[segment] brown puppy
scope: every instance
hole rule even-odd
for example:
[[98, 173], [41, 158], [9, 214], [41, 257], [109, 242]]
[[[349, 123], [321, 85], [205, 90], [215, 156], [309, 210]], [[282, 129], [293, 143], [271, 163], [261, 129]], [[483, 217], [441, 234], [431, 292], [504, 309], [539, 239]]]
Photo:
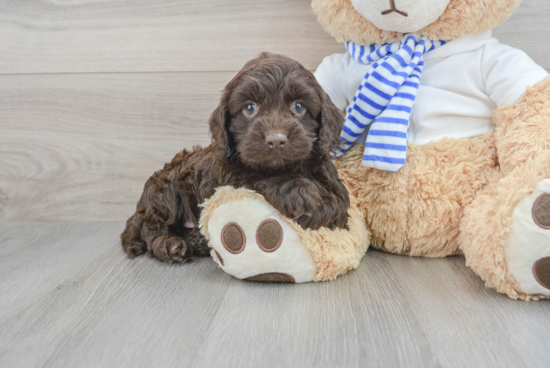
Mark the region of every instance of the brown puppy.
[[333, 228], [346, 226], [349, 203], [348, 195], [330, 158], [330, 153], [340, 145], [339, 135], [343, 124], [343, 117], [309, 71], [288, 57], [263, 52], [259, 57], [249, 62], [225, 88], [219, 105], [210, 118], [211, 146], [204, 148], [195, 147], [193, 151], [183, 150], [147, 181], [135, 214], [129, 219], [121, 236], [122, 246], [131, 259], [147, 250], [149, 255], [161, 261], [183, 261], [193, 255], [206, 256], [209, 251], [207, 243], [197, 228], [200, 211], [199, 204], [212, 195], [217, 187], [227, 185], [252, 189], [263, 195], [268, 202], [287, 217], [295, 219], [305, 228], [317, 229], [322, 226]]

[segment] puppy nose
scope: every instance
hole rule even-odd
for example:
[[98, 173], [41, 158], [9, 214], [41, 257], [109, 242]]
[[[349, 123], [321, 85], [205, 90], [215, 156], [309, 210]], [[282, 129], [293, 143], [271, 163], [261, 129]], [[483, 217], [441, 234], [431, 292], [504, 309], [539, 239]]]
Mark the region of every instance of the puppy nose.
[[283, 148], [288, 141], [287, 135], [283, 134], [271, 134], [266, 137], [266, 142], [270, 148]]

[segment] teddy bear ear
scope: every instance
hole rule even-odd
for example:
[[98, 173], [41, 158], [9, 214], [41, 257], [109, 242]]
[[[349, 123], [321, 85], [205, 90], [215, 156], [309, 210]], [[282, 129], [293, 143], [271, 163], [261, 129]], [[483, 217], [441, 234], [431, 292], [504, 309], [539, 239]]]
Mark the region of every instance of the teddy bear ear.
[[[469, 34], [480, 33], [493, 29], [509, 18], [522, 0], [451, 0], [443, 13], [437, 20], [422, 29], [420, 33], [433, 39], [451, 40], [463, 37]], [[367, 45], [374, 43], [384, 43], [395, 42], [404, 36], [402, 32], [385, 31], [377, 27], [358, 12], [351, 0], [312, 0], [312, 8], [318, 20], [328, 33], [332, 35], [338, 42], [352, 41], [358, 44]], [[388, 9], [391, 5], [390, 0], [388, 0]], [[425, 6], [430, 6], [427, 1]]]

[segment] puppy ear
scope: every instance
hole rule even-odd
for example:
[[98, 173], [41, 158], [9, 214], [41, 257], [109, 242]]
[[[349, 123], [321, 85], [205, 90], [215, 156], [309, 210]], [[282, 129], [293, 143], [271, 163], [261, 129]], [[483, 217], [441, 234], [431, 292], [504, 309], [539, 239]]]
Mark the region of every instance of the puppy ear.
[[230, 92], [226, 89], [222, 95], [219, 105], [212, 113], [209, 120], [209, 125], [212, 141], [211, 145], [216, 156], [220, 159], [227, 159], [230, 157], [232, 148], [228, 131], [231, 120], [231, 118], [228, 106]]
[[320, 154], [323, 159], [329, 159], [332, 151], [335, 153], [342, 145], [342, 141], [340, 139], [340, 135], [343, 127], [344, 119], [344, 115], [332, 102], [327, 94], [323, 91], [321, 94], [322, 98], [322, 106], [320, 114], [321, 116], [317, 119], [320, 124], [320, 129], [318, 139], [318, 149]]
[[266, 53], [262, 53], [258, 58], [249, 61], [245, 65], [232, 79], [226, 86], [222, 94], [219, 105], [213, 112], [210, 117], [209, 124], [212, 141], [211, 145], [213, 148], [214, 152], [219, 159], [229, 159], [234, 149], [235, 143], [229, 133], [229, 129], [231, 122], [231, 115], [229, 109], [229, 100], [239, 81], [246, 72], [258, 64], [257, 63], [270, 55]]

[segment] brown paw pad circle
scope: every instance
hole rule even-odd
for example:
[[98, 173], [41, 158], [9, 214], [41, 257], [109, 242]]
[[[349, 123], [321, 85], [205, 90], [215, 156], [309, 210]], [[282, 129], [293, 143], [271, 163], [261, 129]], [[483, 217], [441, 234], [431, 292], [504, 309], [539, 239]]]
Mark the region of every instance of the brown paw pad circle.
[[545, 193], [538, 197], [533, 206], [533, 218], [536, 224], [540, 227], [544, 229], [550, 229], [550, 194]]
[[258, 246], [265, 252], [273, 252], [277, 250], [280, 246], [283, 240], [283, 231], [281, 225], [277, 221], [270, 219], [264, 221], [258, 226], [256, 234], [256, 238]]
[[231, 253], [236, 254], [240, 253], [244, 250], [246, 242], [246, 237], [244, 232], [242, 228], [238, 224], [234, 223], [227, 223], [222, 230], [221, 238], [224, 248]]
[[544, 287], [550, 290], [550, 257], [546, 257], [538, 260], [533, 267], [533, 274], [538, 283]]
[[295, 279], [291, 276], [287, 274], [283, 273], [263, 273], [265, 274], [261, 274], [246, 278], [245, 280], [249, 281], [260, 282], [286, 283], [294, 283]]
[[[232, 195], [231, 200], [218, 206], [215, 211], [206, 211], [202, 212], [210, 214], [209, 218], [201, 217], [201, 223], [208, 225], [209, 244], [212, 248], [210, 252], [215, 261], [222, 269], [226, 273], [240, 280], [246, 280], [271, 283], [280, 282], [296, 284], [313, 281], [317, 273], [317, 268], [310, 252], [301, 239], [299, 229], [296, 229], [271, 206], [264, 201], [248, 198], [238, 199]], [[246, 191], [245, 195], [251, 194]]]
[[225, 265], [224, 262], [224, 261], [220, 254], [215, 250], [214, 251], [218, 259], [219, 263], [223, 266]]

